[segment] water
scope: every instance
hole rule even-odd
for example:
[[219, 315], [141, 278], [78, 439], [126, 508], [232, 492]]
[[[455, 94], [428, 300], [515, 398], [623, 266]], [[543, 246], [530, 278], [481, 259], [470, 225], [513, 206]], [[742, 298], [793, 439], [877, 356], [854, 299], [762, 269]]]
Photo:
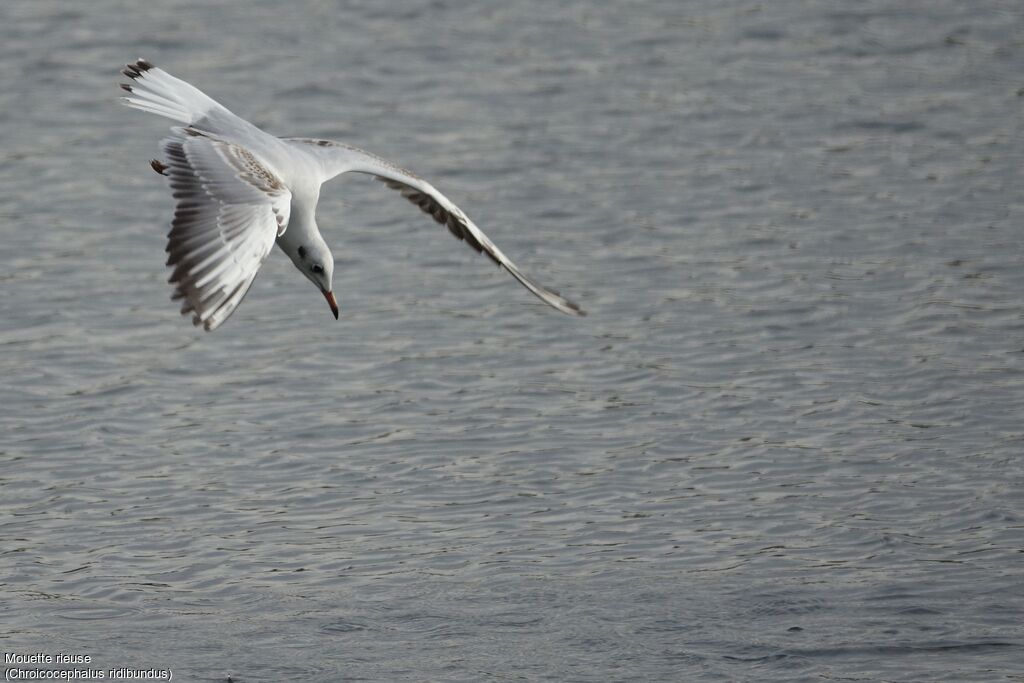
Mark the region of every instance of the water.
[[[294, 3], [157, 2], [141, 7], [103, 2], [6, 2], [0, 12], [3, 248], [0, 252], [0, 573], [3, 652], [90, 655], [93, 668], [170, 669], [178, 681], [746, 680], [1024, 681], [1021, 467], [1024, 403], [1024, 271], [1021, 267], [1024, 11], [1018, 2], [572, 2]], [[239, 312], [212, 336], [194, 330], [169, 301], [162, 246], [172, 200], [149, 166], [165, 122], [114, 105], [119, 64], [141, 56], [189, 79], [271, 132], [341, 138], [417, 170], [457, 201], [525, 270], [588, 308], [585, 320], [558, 315], [377, 182], [349, 177], [324, 188], [319, 222], [336, 253], [341, 322], [279, 252], [272, 255]]]

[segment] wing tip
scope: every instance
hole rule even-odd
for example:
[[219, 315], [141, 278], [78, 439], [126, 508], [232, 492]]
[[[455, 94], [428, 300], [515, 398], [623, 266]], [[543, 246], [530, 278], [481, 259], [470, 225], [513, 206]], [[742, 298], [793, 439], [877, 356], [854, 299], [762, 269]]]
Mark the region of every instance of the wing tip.
[[541, 299], [564, 314], [582, 317], [587, 316], [587, 311], [576, 303], [562, 296], [556, 291], [544, 289], [545, 296], [541, 296]]
[[566, 307], [569, 310], [562, 309], [566, 314], [573, 315], [580, 317], [585, 317], [588, 315], [587, 311], [583, 309], [576, 303], [568, 300], [564, 300]]
[[138, 58], [134, 63], [130, 63], [125, 65], [121, 72], [125, 76], [134, 80], [139, 78], [144, 73], [154, 68], [153, 64], [142, 58]]

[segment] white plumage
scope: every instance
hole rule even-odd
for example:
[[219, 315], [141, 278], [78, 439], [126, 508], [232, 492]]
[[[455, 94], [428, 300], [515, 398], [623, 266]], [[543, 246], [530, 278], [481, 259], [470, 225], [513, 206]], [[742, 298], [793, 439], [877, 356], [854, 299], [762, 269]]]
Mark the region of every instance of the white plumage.
[[585, 314], [577, 305], [530, 279], [450, 200], [418, 176], [368, 152], [334, 141], [303, 138], [276, 138], [242, 119], [193, 86], [140, 59], [122, 70], [133, 82], [120, 84], [128, 94], [121, 98], [126, 105], [182, 123], [161, 144], [164, 160], [151, 162], [156, 171], [168, 177], [177, 204], [168, 239], [167, 251], [175, 299], [182, 299], [182, 314], [192, 314], [194, 323], [212, 331], [228, 318], [247, 292], [275, 241], [301, 272], [319, 288], [338, 317], [332, 286], [334, 260], [314, 220], [321, 184], [342, 173], [353, 171], [372, 175], [400, 193], [479, 252], [485, 253], [543, 301], [566, 314]]

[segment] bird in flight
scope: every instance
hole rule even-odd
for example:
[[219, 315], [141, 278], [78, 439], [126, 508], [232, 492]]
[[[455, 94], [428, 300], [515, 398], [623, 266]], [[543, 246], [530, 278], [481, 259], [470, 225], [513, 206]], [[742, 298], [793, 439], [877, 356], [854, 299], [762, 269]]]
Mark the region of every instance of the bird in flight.
[[315, 217], [321, 184], [341, 174], [355, 172], [372, 175], [433, 217], [456, 237], [489, 258], [547, 304], [566, 314], [585, 315], [579, 306], [526, 276], [455, 204], [422, 178], [373, 154], [337, 141], [306, 138], [277, 138], [236, 115], [193, 86], [139, 58], [121, 71], [132, 82], [119, 84], [127, 94], [120, 98], [125, 105], [179, 122], [161, 143], [163, 159], [150, 162], [153, 169], [168, 178], [176, 205], [166, 247], [174, 300], [182, 300], [181, 312], [209, 332], [217, 328], [232, 314], [248, 290], [275, 242], [323, 295], [337, 320], [339, 312], [333, 289], [334, 258], [317, 225]]

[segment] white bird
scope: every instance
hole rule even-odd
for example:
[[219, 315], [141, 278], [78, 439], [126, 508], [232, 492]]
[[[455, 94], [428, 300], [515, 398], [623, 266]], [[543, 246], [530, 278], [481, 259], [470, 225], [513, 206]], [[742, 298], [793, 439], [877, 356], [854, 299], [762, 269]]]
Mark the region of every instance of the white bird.
[[235, 114], [193, 86], [140, 59], [121, 71], [133, 82], [119, 84], [129, 94], [120, 98], [125, 105], [179, 122], [161, 144], [165, 161], [152, 160], [152, 168], [168, 178], [177, 203], [168, 239], [168, 264], [173, 270], [169, 282], [176, 287], [172, 299], [183, 299], [182, 315], [192, 314], [194, 324], [213, 331], [229, 317], [247, 292], [275, 241], [304, 275], [322, 292], [337, 320], [338, 308], [333, 290], [334, 259], [316, 224], [315, 215], [321, 185], [335, 176], [352, 171], [372, 175], [422, 209], [477, 251], [484, 253], [547, 304], [567, 314], [585, 315], [579, 306], [528, 278], [457, 206], [422, 178], [372, 154], [340, 142], [318, 139], [273, 137]]

